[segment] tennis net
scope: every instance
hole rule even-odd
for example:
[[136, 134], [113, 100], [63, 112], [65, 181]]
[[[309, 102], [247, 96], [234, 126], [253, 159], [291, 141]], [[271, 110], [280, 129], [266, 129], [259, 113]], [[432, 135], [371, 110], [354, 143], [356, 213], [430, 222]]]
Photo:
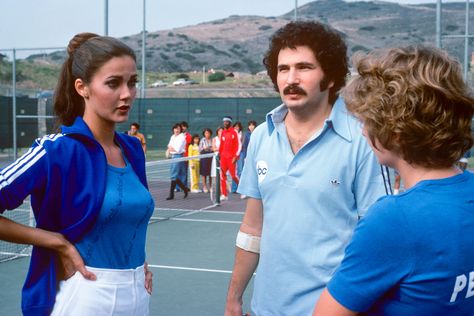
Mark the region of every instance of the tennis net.
[[[185, 212], [212, 208], [220, 203], [219, 194], [220, 196], [220, 190], [217, 179], [219, 179], [219, 159], [213, 153], [190, 157], [185, 157], [161, 160], [146, 162], [146, 168], [147, 178], [150, 190], [155, 199], [155, 212], [160, 217], [178, 216], [182, 213], [175, 213], [181, 211]], [[174, 192], [174, 199], [170, 200], [165, 199], [171, 194], [171, 188], [170, 169], [174, 164], [179, 164], [186, 170], [187, 180], [186, 184], [191, 190], [186, 199], [184, 199], [184, 193]], [[191, 163], [199, 161], [199, 170], [206, 162], [211, 164], [210, 171], [210, 176], [205, 178], [208, 180], [206, 186], [203, 182], [203, 177], [199, 175], [199, 171], [197, 171], [198, 177], [192, 177]], [[178, 186], [175, 190], [179, 190]]]
[[[150, 223], [154, 223], [172, 218], [185, 216], [217, 206], [220, 202], [219, 197], [219, 187], [217, 179], [219, 179], [219, 159], [212, 153], [191, 157], [186, 157], [153, 161], [146, 162], [146, 173], [150, 191], [155, 201], [155, 209]], [[212, 185], [207, 185], [207, 190], [203, 190], [202, 176], [199, 175], [198, 180], [199, 190], [194, 193], [189, 193], [187, 198], [183, 199], [183, 193], [176, 192], [174, 200], [166, 200], [169, 194], [170, 188], [170, 169], [173, 164], [186, 164], [193, 160], [203, 161], [203, 159], [214, 159], [211, 169], [211, 177]], [[31, 246], [0, 241], [0, 262], [11, 260], [17, 258], [31, 255]], [[4, 212], [1, 216], [4, 216], [18, 223], [30, 226], [35, 226], [34, 218], [29, 201], [25, 201], [20, 207], [14, 210]], [[189, 168], [187, 166], [186, 171], [188, 179], [188, 185], [191, 186], [191, 176]]]
[[[0, 262], [6, 261], [21, 257], [28, 256], [31, 254], [31, 246], [28, 245], [11, 243], [0, 240]], [[19, 223], [30, 226], [34, 226], [35, 224], [34, 218], [31, 209], [29, 201], [25, 201], [20, 207], [14, 210], [4, 212], [1, 216], [5, 217]]]

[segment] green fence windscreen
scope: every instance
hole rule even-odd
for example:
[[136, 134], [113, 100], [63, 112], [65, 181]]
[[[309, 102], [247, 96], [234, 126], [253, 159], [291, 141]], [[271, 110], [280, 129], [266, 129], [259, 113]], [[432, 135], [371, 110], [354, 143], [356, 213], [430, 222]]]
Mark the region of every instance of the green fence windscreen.
[[[140, 131], [145, 135], [148, 149], [165, 149], [170, 137], [173, 124], [183, 121], [187, 121], [189, 125], [189, 133], [202, 135], [203, 128], [210, 128], [214, 133], [217, 127], [221, 125], [223, 115], [229, 115], [233, 117], [234, 122], [240, 121], [245, 129], [249, 120], [254, 120], [259, 124], [264, 121], [266, 113], [281, 103], [280, 97], [272, 98], [194, 98], [184, 99], [170, 98], [148, 99], [136, 99], [133, 105], [128, 122], [119, 124], [116, 129], [121, 132], [128, 131], [130, 122], [138, 122], [141, 126]], [[54, 120], [49, 118], [27, 118], [17, 117], [17, 148], [29, 148], [36, 138], [54, 132]], [[0, 149], [12, 148], [13, 130], [12, 97], [0, 97], [0, 129], [2, 136], [0, 140]], [[45, 115], [52, 115], [52, 103], [50, 99], [23, 98], [17, 98], [17, 116], [26, 115], [32, 116]]]

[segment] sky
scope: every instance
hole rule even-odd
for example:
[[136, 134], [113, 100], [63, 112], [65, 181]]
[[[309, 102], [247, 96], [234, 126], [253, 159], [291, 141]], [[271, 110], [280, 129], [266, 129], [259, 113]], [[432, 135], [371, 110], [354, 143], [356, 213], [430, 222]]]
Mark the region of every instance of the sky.
[[[4, 51], [14, 48], [18, 49], [16, 58], [22, 58], [34, 53], [43, 53], [49, 50], [40, 50], [22, 51], [26, 48], [52, 48], [65, 47], [70, 39], [77, 33], [86, 31], [101, 34], [105, 33], [105, 21], [104, 16], [105, 0], [99, 0], [0, 0], [0, 52], [10, 57], [12, 52]], [[225, 18], [231, 15], [245, 15], [278, 16], [291, 11], [295, 6], [295, 0], [146, 0], [146, 30], [150, 32], [175, 28]], [[143, 28], [143, 6], [144, 0], [108, 0], [108, 35], [118, 37], [140, 33]], [[390, 2], [397, 2], [403, 4], [436, 3], [436, 0], [402, 0], [396, 1], [386, 0]], [[299, 7], [314, 0], [297, 0]], [[443, 2], [452, 2], [456, 0], [443, 0]]]

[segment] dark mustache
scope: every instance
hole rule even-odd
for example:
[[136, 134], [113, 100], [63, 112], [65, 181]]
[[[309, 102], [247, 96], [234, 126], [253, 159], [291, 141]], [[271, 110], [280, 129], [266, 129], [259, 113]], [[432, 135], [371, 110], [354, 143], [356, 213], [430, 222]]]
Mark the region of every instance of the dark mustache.
[[283, 89], [283, 93], [284, 95], [291, 94], [296, 94], [305, 96], [306, 94], [306, 92], [300, 87], [296, 84], [292, 84]]

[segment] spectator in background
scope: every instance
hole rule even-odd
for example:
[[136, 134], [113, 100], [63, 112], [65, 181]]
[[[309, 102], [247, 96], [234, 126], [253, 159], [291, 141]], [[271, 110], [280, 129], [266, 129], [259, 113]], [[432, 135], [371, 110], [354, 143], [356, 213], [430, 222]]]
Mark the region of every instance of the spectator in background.
[[241, 153], [241, 157], [245, 159], [246, 158], [248, 145], [249, 144], [251, 135], [254, 130], [257, 126], [257, 125], [256, 121], [252, 120], [248, 122], [248, 131], [245, 133], [243, 141]]
[[[238, 177], [240, 177], [243, 165], [243, 159], [241, 159], [241, 152], [243, 140], [243, 129], [242, 125], [240, 121], [236, 121], [233, 125], [235, 131], [237, 132], [239, 141], [239, 146], [238, 155], [239, 157], [236, 163], [236, 173]], [[233, 193], [237, 193], [237, 184], [233, 179], [232, 181], [231, 192]]]
[[474, 111], [474, 99], [471, 91], [464, 81], [459, 63], [445, 52], [435, 48], [419, 46], [376, 50], [353, 61], [358, 73], [344, 91], [348, 110], [362, 122], [364, 134], [381, 164], [397, 169], [404, 182], [405, 190], [403, 194], [386, 196], [378, 200], [359, 223], [345, 251], [345, 257], [328, 284], [315, 309], [314, 316], [348, 316], [357, 314], [394, 316], [403, 315], [461, 316], [474, 314], [473, 286], [474, 254], [474, 205], [473, 200], [474, 174], [457, 168], [454, 163], [472, 146], [471, 123]]
[[[206, 158], [202, 158], [200, 161], [200, 174], [202, 178], [203, 192], [208, 193], [210, 188], [212, 188], [211, 168], [212, 164], [213, 157]], [[199, 146], [199, 150], [200, 154], [209, 154], [213, 152], [212, 145], [212, 130], [208, 128], [205, 128], [202, 133], [203, 136], [200, 141]]]
[[[212, 146], [213, 152], [217, 155], [219, 154], [220, 142], [223, 129], [223, 127], [219, 126], [216, 130], [216, 134], [217, 135], [212, 138]], [[214, 156], [212, 160], [211, 169], [211, 178], [216, 178], [216, 170], [217, 166], [216, 157]], [[220, 183], [219, 179], [215, 180], [217, 181], [216, 186]]]
[[[200, 159], [193, 159], [189, 161], [190, 186], [191, 193], [198, 193], [202, 191], [199, 188]], [[191, 143], [188, 147], [188, 157], [197, 156], [199, 155], [199, 148], [200, 138], [198, 134], [193, 134]]]
[[140, 126], [137, 122], [133, 122], [130, 126], [130, 130], [128, 131], [128, 135], [133, 136], [139, 139], [140, 143], [145, 154], [147, 150], [145, 136], [141, 133], [139, 132]]
[[[180, 123], [176, 123], [172, 128], [173, 133], [168, 144], [168, 150], [171, 155], [171, 158], [174, 159], [183, 157], [185, 151], [186, 145], [186, 141], [185, 136], [182, 132], [181, 125]], [[184, 162], [180, 161], [171, 164], [170, 169], [170, 178], [171, 182], [169, 195], [165, 200], [170, 200], [174, 199], [174, 192], [177, 184], [183, 191], [185, 199], [188, 195], [189, 189], [181, 180], [183, 172], [188, 172], [183, 168]]]
[[[248, 131], [244, 134], [241, 152], [239, 162], [242, 164], [241, 169], [242, 171], [245, 164], [245, 160], [247, 155], [247, 150], [251, 135], [257, 125], [256, 121], [252, 120], [248, 122]], [[242, 194], [240, 197], [241, 199], [245, 199], [246, 197], [247, 196]], [[239, 179], [241, 174], [239, 172]]]
[[[188, 123], [185, 121], [183, 121], [179, 123], [181, 127], [182, 132], [184, 135], [186, 143], [185, 148], [185, 150], [183, 154], [183, 157], [188, 157], [188, 148], [191, 143], [192, 139], [192, 137], [188, 130]], [[181, 166], [182, 169], [180, 173], [180, 177], [179, 177], [182, 183], [187, 186], [188, 182], [188, 161], [184, 161], [182, 165]]]
[[223, 122], [224, 128], [221, 135], [220, 140], [219, 152], [220, 160], [221, 171], [220, 175], [221, 179], [221, 194], [220, 198], [222, 202], [223, 201], [228, 199], [227, 192], [227, 172], [228, 170], [232, 178], [238, 185], [239, 179], [236, 174], [236, 163], [240, 149], [241, 144], [240, 143], [238, 134], [232, 126], [232, 117], [228, 116], [223, 116]]
[[220, 126], [216, 129], [216, 135], [212, 140], [212, 148], [215, 153], [219, 153], [219, 151], [221, 139], [223, 128], [224, 127]]

